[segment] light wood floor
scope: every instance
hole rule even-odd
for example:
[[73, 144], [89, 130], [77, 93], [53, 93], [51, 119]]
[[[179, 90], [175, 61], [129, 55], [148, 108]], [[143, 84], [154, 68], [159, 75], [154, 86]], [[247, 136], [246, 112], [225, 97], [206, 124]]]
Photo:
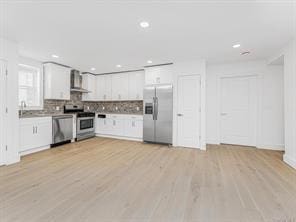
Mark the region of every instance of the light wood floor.
[[144, 144], [137, 142], [98, 138], [94, 138], [23, 157], [20, 163], [10, 166], [0, 168], [0, 222], [42, 222], [46, 221], [75, 222], [89, 221], [94, 222], [221, 222], [254, 222], [259, 221], [282, 222], [296, 222], [296, 171], [282, 162], [282, 153], [278, 152], [231, 146], [208, 146], [207, 151], [181, 148], [169, 148], [160, 145]]

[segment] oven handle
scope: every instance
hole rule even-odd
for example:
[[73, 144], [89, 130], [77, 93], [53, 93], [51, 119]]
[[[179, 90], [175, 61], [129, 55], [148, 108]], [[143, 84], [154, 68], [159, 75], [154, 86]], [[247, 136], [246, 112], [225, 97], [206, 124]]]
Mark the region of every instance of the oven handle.
[[77, 120], [82, 120], [91, 119], [95, 120], [95, 117], [77, 117]]

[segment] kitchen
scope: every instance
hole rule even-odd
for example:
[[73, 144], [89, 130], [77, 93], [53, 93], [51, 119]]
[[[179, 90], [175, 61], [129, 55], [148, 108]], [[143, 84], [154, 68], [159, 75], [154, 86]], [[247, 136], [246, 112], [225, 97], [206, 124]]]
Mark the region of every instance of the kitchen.
[[292, 1], [250, 1], [241, 2], [169, 1], [111, 1], [0, 1], [0, 214], [1, 222], [68, 221], [137, 222], [176, 222], [291, 221], [295, 219], [296, 192], [296, 142], [295, 138], [296, 126], [296, 77], [296, 3]]
[[[82, 73], [67, 66], [51, 62], [45, 62], [42, 70], [44, 74], [44, 109], [38, 110], [30, 110], [27, 106], [25, 101], [20, 101], [20, 155], [24, 155], [59, 145], [69, 142], [73, 142], [97, 136], [101, 136], [122, 139], [126, 139], [139, 141], [143, 140], [143, 98], [145, 75], [145, 69], [98, 75], [87, 73]], [[149, 71], [160, 72], [164, 69], [168, 69], [171, 64], [159, 65], [161, 66], [146, 67]], [[152, 85], [157, 83], [161, 86], [167, 86], [163, 82], [161, 85], [161, 78], [158, 74], [153, 80], [150, 75], [148, 82]], [[172, 144], [172, 136], [167, 136], [171, 138], [163, 142], [161, 137], [156, 142], [160, 142], [168, 144]], [[147, 121], [153, 113], [154, 105], [150, 113], [146, 113], [148, 117]], [[172, 135], [172, 124], [168, 130], [167, 134]], [[143, 141], [154, 142], [152, 138], [148, 138]], [[172, 101], [171, 104], [165, 104], [172, 111]], [[172, 112], [168, 121], [172, 122]], [[22, 66], [28, 67], [30, 66], [22, 64]], [[166, 77], [166, 83], [169, 84]]]

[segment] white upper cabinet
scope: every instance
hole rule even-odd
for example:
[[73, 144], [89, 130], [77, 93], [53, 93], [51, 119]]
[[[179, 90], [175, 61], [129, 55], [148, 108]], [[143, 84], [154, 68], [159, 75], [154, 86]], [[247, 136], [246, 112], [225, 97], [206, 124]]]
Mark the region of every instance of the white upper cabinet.
[[63, 66], [51, 63], [47, 63], [45, 64], [44, 65], [44, 99], [66, 100], [70, 100], [70, 68], [64, 67]]
[[112, 100], [112, 76], [110, 75], [105, 75], [105, 96], [106, 94], [105, 100], [110, 100], [108, 101]]
[[97, 96], [96, 96], [98, 101], [108, 101], [112, 100], [112, 76], [110, 75], [98, 75], [96, 80]]
[[124, 73], [120, 74], [116, 74], [112, 75], [112, 100], [128, 100], [128, 86], [129, 88], [128, 80], [128, 75], [127, 73]]
[[173, 67], [170, 65], [163, 65], [165, 66], [150, 67], [145, 69], [145, 84], [172, 84], [173, 82], [173, 72], [171, 67]]
[[115, 101], [138, 100], [143, 100], [143, 91], [145, 74], [144, 71], [136, 71], [134, 72], [114, 74], [101, 75], [83, 74], [82, 88], [86, 89], [90, 91], [90, 93], [84, 93], [82, 97], [83, 101]]
[[131, 100], [142, 100], [143, 98], [144, 77], [144, 71], [136, 71], [138, 72], [134, 72], [128, 73], [128, 99]]
[[97, 99], [97, 84], [96, 80], [97, 76], [92, 74], [83, 74], [82, 77], [82, 88], [86, 89], [87, 90], [91, 92], [87, 93], [83, 93], [82, 96], [82, 100], [85, 101], [96, 101]]

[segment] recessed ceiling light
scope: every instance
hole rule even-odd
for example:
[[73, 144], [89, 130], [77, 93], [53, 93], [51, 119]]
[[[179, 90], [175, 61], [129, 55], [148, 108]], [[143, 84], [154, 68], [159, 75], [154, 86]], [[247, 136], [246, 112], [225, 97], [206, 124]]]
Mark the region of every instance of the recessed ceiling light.
[[147, 63], [150, 64], [153, 62], [150, 60], [148, 60]]
[[149, 27], [149, 23], [146, 21], [142, 21], [140, 24], [140, 25], [142, 28], [146, 28]]
[[123, 67], [119, 64], [115, 66], [118, 68], [120, 68]]
[[246, 55], [250, 54], [250, 51], [245, 51], [240, 54], [242, 55]]
[[242, 45], [238, 44], [236, 44], [232, 46], [234, 47], [232, 48], [238, 48]]
[[97, 69], [95, 68], [91, 68], [91, 71], [95, 71]]
[[59, 56], [54, 54], [51, 56], [54, 58], [59, 58]]

